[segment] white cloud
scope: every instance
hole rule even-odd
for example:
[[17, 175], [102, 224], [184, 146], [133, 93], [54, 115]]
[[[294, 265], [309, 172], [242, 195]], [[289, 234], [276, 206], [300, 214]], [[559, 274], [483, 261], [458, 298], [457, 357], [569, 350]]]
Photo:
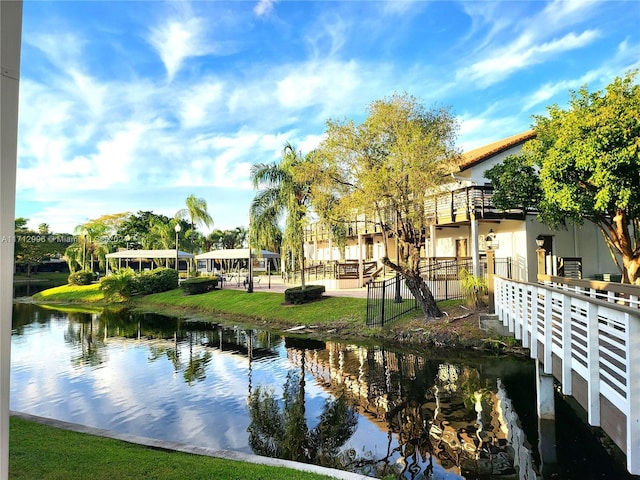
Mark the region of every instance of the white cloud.
[[183, 89], [178, 94], [178, 114], [180, 117], [182, 126], [186, 128], [204, 127], [220, 120], [214, 117], [221, 114], [220, 110], [223, 99], [224, 88], [224, 84], [212, 78], [213, 79], [204, 79], [198, 83]]
[[151, 29], [149, 43], [156, 49], [164, 64], [170, 81], [180, 69], [187, 58], [207, 55], [217, 52], [216, 43], [205, 37], [205, 24], [204, 19], [193, 17], [182, 21], [175, 19], [168, 20], [165, 24]]
[[486, 87], [503, 80], [515, 72], [546, 61], [552, 56], [570, 50], [581, 48], [594, 41], [600, 35], [594, 30], [588, 30], [578, 35], [571, 33], [566, 35], [559, 39], [535, 44], [533, 39], [526, 35], [521, 36], [518, 40], [505, 48], [497, 51], [484, 59], [476, 62], [469, 67], [461, 69], [455, 77], [461, 81], [477, 82], [480, 87]]
[[269, 14], [273, 11], [275, 3], [278, 1], [276, 0], [259, 0], [257, 4], [254, 7], [253, 12], [258, 16], [264, 16]]

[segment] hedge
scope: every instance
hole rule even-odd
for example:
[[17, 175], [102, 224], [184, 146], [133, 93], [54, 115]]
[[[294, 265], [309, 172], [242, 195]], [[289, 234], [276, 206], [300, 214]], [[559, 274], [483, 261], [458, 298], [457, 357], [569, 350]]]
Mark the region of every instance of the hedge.
[[191, 295], [205, 293], [212, 290], [217, 287], [218, 283], [217, 277], [198, 277], [196, 278], [192, 278], [185, 280], [180, 284], [180, 288], [183, 290], [186, 295]]
[[303, 288], [300, 286], [293, 287], [285, 290], [284, 294], [286, 303], [301, 304], [307, 303], [321, 298], [325, 290], [325, 285], [308, 285]]
[[178, 274], [175, 269], [163, 268], [157, 268], [155, 269], [137, 274], [135, 280], [135, 289], [138, 294], [146, 295], [150, 294], [163, 292], [177, 288], [178, 284]]
[[95, 278], [94, 272], [86, 270], [82, 270], [77, 272], [71, 273], [68, 278], [68, 284], [71, 285], [81, 286], [84, 285], [90, 285]]

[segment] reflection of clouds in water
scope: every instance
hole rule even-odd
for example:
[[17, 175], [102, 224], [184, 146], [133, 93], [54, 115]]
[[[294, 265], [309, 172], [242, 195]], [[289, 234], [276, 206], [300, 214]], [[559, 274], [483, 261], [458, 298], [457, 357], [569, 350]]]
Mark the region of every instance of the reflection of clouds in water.
[[[12, 370], [12, 409], [125, 433], [218, 449], [229, 449], [252, 453], [248, 443], [250, 418], [247, 404], [250, 385], [254, 392], [258, 386], [273, 390], [276, 398], [280, 398], [289, 373], [297, 380], [302, 366], [300, 350], [287, 350], [281, 337], [251, 337], [257, 346], [251, 363], [247, 355], [249, 336], [243, 331], [219, 329], [200, 333], [193, 324], [179, 332], [177, 344], [173, 340], [174, 323], [164, 317], [155, 324], [145, 317], [140, 331], [118, 318], [101, 318], [94, 321], [94, 341], [91, 352], [86, 351], [86, 337], [81, 341], [75, 334], [90, 329], [75, 322], [69, 327], [64, 318], [36, 327], [27, 323], [24, 336], [14, 337], [14, 354]], [[379, 350], [334, 343], [330, 349], [306, 350], [305, 397], [305, 418], [310, 429], [318, 424], [325, 402], [345, 386], [354, 400], [363, 408], [374, 408], [377, 419], [361, 410], [358, 416], [358, 427], [345, 446], [359, 455], [369, 451], [371, 458], [382, 459], [395, 450], [388, 459], [395, 463], [411, 452], [398, 449], [398, 433], [393, 433], [390, 447], [384, 413], [387, 408], [401, 407], [403, 392], [437, 385], [450, 393], [459, 390], [462, 370], [460, 366]], [[135, 338], [104, 337], [104, 321], [109, 321], [109, 334], [131, 335]], [[418, 398], [429, 393], [414, 391]], [[33, 351], [44, 353], [35, 357]], [[167, 339], [151, 338], [159, 335]]]
[[[121, 432], [185, 443], [193, 443], [212, 448], [251, 451], [247, 445], [247, 429], [249, 422], [247, 407], [249, 360], [245, 355], [204, 348], [194, 343], [191, 350], [187, 339], [178, 343], [178, 368], [172, 363], [173, 345], [168, 345], [165, 350], [153, 350], [149, 344], [133, 339], [95, 337], [93, 347], [105, 361], [95, 368], [82, 364], [83, 343], [69, 340], [69, 332], [80, 333], [82, 325], [74, 324], [70, 329], [66, 322], [52, 322], [46, 329], [27, 327], [24, 335], [15, 338], [12, 359], [12, 409]], [[287, 359], [276, 355], [266, 359], [254, 360], [251, 365], [254, 384], [274, 385], [276, 391], [281, 391], [288, 370], [293, 368]], [[204, 367], [205, 378], [192, 380], [189, 386], [183, 375], [191, 359], [201, 361], [205, 351], [211, 357]], [[309, 413], [320, 412], [327, 394], [312, 384], [312, 377], [308, 377]], [[33, 351], [47, 353], [33, 356]]]

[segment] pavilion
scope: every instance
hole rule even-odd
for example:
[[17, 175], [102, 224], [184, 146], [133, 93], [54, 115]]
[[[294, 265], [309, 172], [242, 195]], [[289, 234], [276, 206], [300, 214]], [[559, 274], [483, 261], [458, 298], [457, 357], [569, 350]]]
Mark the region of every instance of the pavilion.
[[[198, 262], [203, 261], [205, 262], [204, 268], [200, 268], [201, 273], [211, 273], [215, 272], [214, 262], [217, 261], [225, 272], [229, 272], [235, 270], [240, 270], [240, 264], [249, 260], [249, 248], [242, 248], [238, 249], [219, 249], [194, 256]], [[255, 270], [259, 270], [270, 271], [269, 264], [262, 259], [280, 259], [280, 254], [265, 250], [260, 250], [252, 249], [251, 256], [253, 260], [264, 264], [255, 267]]]
[[106, 255], [107, 263], [107, 276], [109, 273], [109, 264], [111, 259], [118, 259], [118, 268], [123, 268], [123, 259], [125, 263], [124, 267], [129, 267], [138, 266], [138, 271], [143, 271], [144, 268], [152, 269], [158, 266], [159, 260], [164, 260], [164, 266], [169, 268], [170, 264], [175, 267], [176, 259], [185, 260], [185, 265], [184, 271], [189, 270], [186, 264], [186, 260], [194, 258], [194, 254], [189, 253], [182, 251], [177, 251], [174, 249], [162, 249], [160, 250], [123, 250]]

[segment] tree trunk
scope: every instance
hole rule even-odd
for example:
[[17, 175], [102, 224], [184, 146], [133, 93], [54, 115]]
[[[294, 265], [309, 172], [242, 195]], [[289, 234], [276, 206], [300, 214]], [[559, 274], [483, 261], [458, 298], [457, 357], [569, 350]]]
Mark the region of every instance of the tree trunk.
[[300, 259], [301, 273], [301, 287], [303, 290], [306, 286], [305, 279], [305, 263], [304, 248], [304, 244], [302, 244], [301, 249]]
[[636, 256], [629, 258], [623, 258], [624, 271], [623, 274], [623, 283], [625, 283], [624, 278], [625, 276], [627, 282], [634, 285], [640, 285], [640, 277], [639, 273], [640, 267], [640, 258]]
[[425, 319], [432, 319], [441, 317], [442, 313], [438, 307], [431, 291], [419, 273], [419, 269], [414, 272], [403, 268], [390, 261], [387, 256], [382, 259], [383, 264], [397, 272], [403, 277], [408, 288], [416, 300], [424, 315]]
[[[622, 276], [622, 283], [626, 283], [640, 285], [640, 259], [636, 247], [636, 243], [632, 237], [629, 227], [628, 217], [624, 211], [618, 210], [611, 223], [594, 221], [594, 223], [599, 227], [610, 250], [613, 250], [612, 255], [614, 261], [620, 269]], [[619, 259], [615, 254], [619, 254]]]
[[438, 318], [442, 316], [442, 313], [438, 307], [433, 295], [421, 276], [415, 276], [405, 276], [405, 282], [408, 288], [414, 296], [419, 306], [422, 310], [426, 319]]

